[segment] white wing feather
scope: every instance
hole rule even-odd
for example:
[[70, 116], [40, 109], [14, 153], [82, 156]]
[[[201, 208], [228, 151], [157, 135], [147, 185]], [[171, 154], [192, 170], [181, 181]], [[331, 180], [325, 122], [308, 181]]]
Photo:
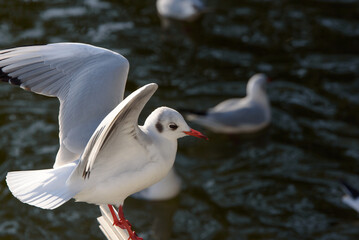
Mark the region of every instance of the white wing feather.
[[129, 67], [128, 60], [121, 55], [111, 51], [85, 44], [75, 43], [58, 43], [49, 45], [22, 47], [0, 51], [0, 80], [8, 82], [42, 95], [58, 97], [60, 101], [59, 126], [60, 148], [57, 155], [54, 168], [76, 160], [80, 156], [93, 132], [101, 121], [123, 98]]
[[[80, 176], [85, 178], [90, 177], [90, 173], [97, 159], [98, 154], [100, 153], [101, 149], [106, 149], [106, 145], [117, 144], [110, 141], [111, 134], [115, 134], [125, 140], [125, 143], [131, 144], [130, 138], [135, 138], [144, 141], [142, 133], [138, 126], [138, 118], [143, 108], [148, 101], [157, 89], [158, 87], [156, 83], [151, 83], [142, 87], [131, 94], [106, 116], [96, 129], [86, 147], [80, 159], [80, 162], [76, 169], [70, 178], [74, 177], [76, 178]], [[128, 148], [129, 146], [116, 145], [117, 148]]]

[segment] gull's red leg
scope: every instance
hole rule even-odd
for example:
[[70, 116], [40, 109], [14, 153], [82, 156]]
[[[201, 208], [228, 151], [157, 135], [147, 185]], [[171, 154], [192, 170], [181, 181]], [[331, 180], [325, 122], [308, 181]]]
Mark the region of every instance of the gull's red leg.
[[112, 205], [108, 204], [108, 207], [110, 211], [113, 218], [113, 225], [115, 225], [121, 228], [121, 229], [125, 229], [124, 228], [121, 223], [119, 219], [118, 219], [116, 214], [114, 210]]
[[118, 213], [119, 219], [117, 217], [112, 205], [108, 205], [114, 221], [113, 225], [115, 225], [121, 228], [122, 229], [126, 229], [129, 235], [129, 239], [128, 240], [132, 239], [133, 240], [143, 240], [143, 238], [138, 237], [136, 233], [131, 229], [131, 225], [128, 220], [124, 217], [123, 209], [122, 205], [120, 205]]
[[128, 240], [132, 239], [133, 240], [143, 240], [143, 238], [138, 237], [134, 230], [132, 232], [131, 225], [128, 220], [124, 217], [123, 208], [121, 204], [119, 207], [118, 213], [120, 220], [121, 224], [127, 229], [129, 235], [129, 239]]

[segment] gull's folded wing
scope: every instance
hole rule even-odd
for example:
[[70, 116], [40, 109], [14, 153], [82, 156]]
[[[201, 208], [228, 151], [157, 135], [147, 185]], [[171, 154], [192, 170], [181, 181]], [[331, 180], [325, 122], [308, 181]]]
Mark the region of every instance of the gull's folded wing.
[[22, 47], [0, 51], [0, 80], [19, 86], [25, 89], [42, 95], [58, 97], [60, 101], [59, 124], [60, 149], [56, 158], [55, 167], [59, 166], [77, 159], [84, 149], [89, 139], [102, 119], [122, 100], [129, 67], [128, 60], [121, 55], [105, 49], [79, 43], [58, 43], [46, 45]]

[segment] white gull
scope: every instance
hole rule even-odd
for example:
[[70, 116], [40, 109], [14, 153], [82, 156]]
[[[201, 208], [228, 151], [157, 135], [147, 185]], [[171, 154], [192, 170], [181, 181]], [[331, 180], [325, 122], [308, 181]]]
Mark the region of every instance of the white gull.
[[156, 5], [158, 13], [161, 17], [169, 19], [183, 21], [187, 21], [189, 22], [194, 21], [200, 17], [201, 15], [207, 11], [207, 9], [203, 2], [200, 0], [157, 0]]
[[[0, 80], [18, 85], [24, 89], [46, 96], [56, 97], [60, 100], [59, 119], [59, 148], [53, 168], [75, 161], [79, 158], [91, 136], [103, 118], [123, 100], [125, 87], [129, 70], [129, 64], [126, 58], [116, 52], [86, 44], [78, 43], [55, 43], [55, 44], [21, 47], [0, 51]], [[141, 193], [137, 193], [135, 197], [150, 200], [162, 200], [172, 198], [180, 192], [180, 180], [173, 169], [163, 180]]]
[[[67, 174], [72, 165], [77, 164], [73, 162], [79, 158], [92, 134], [103, 118], [122, 100], [129, 67], [128, 61], [121, 55], [111, 51], [89, 45], [76, 43], [60, 43], [41, 46], [22, 47], [0, 51], [0, 80], [14, 84], [31, 91], [48, 96], [57, 96], [60, 101], [59, 126], [60, 130], [59, 136], [60, 142], [60, 148], [58, 152], [52, 173], [57, 173], [59, 178]], [[67, 169], [67, 171], [57, 171], [58, 168]]]
[[79, 160], [69, 163], [57, 168], [51, 169], [26, 171], [8, 172], [6, 179], [9, 188], [13, 195], [23, 202], [44, 209], [54, 209], [60, 206], [72, 198], [78, 201], [101, 205], [107, 204], [112, 211], [112, 205], [119, 205], [119, 221], [114, 214], [114, 224], [127, 230], [131, 239], [140, 239], [132, 230], [128, 222], [124, 217], [122, 207], [125, 199], [132, 194], [144, 189], [164, 178], [173, 166], [177, 149], [177, 139], [189, 135], [201, 138], [207, 137], [189, 127], [181, 115], [176, 111], [170, 108], [164, 107], [157, 108], [147, 118], [143, 126], [137, 125], [139, 115], [145, 105], [157, 88], [157, 84], [151, 83], [135, 91], [124, 100], [104, 118], [91, 137]]
[[226, 100], [211, 108], [204, 112], [188, 110], [183, 110], [189, 112], [186, 116], [188, 121], [192, 121], [213, 131], [213, 132], [230, 134], [247, 133], [251, 133], [262, 129], [269, 125], [271, 117], [270, 103], [266, 93], [266, 84], [268, 81], [268, 77], [264, 74], [256, 74], [251, 77], [247, 85], [247, 96], [243, 98], [235, 98]]

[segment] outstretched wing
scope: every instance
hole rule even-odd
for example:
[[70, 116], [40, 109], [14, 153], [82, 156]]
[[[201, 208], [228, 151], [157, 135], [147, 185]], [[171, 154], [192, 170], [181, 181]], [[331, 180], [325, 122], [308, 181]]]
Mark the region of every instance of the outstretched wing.
[[[80, 162], [73, 174], [76, 178], [80, 175], [85, 178], [90, 176], [90, 173], [94, 165], [98, 158], [97, 157], [102, 149], [107, 149], [107, 145], [111, 145], [113, 142], [109, 141], [114, 134], [130, 144], [129, 138], [130, 139], [144, 140], [142, 133], [138, 126], [138, 118], [143, 108], [148, 101], [157, 89], [158, 87], [156, 83], [151, 83], [144, 86], [134, 92], [125, 99], [112, 111], [106, 116], [97, 128], [87, 145], [84, 152], [81, 157]], [[125, 146], [118, 146], [114, 146], [120, 148]]]
[[77, 159], [83, 151], [93, 132], [101, 121], [123, 98], [129, 67], [128, 60], [121, 55], [111, 51], [85, 44], [75, 43], [57, 43], [48, 45], [21, 47], [0, 51], [0, 80], [19, 86], [24, 89], [43, 95], [58, 97], [60, 101], [59, 122], [59, 128], [60, 148], [57, 154], [54, 168]]

